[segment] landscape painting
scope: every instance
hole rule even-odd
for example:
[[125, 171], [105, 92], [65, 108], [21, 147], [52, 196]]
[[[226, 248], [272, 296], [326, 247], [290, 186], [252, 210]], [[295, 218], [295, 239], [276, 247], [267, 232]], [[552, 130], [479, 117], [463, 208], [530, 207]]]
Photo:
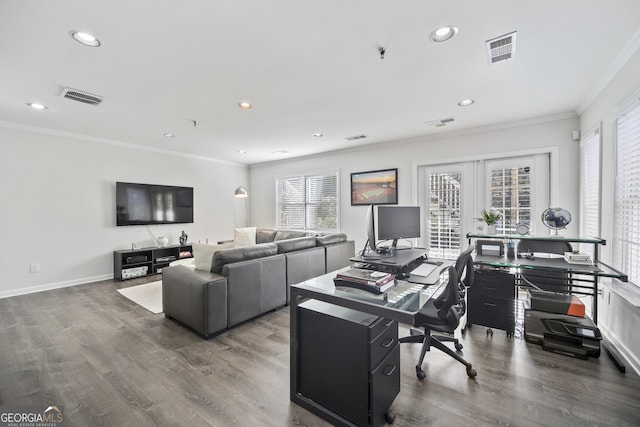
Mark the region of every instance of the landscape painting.
[[397, 168], [395, 169], [390, 169], [374, 171], [351, 173], [351, 205], [357, 205], [384, 204], [398, 204], [397, 181]]

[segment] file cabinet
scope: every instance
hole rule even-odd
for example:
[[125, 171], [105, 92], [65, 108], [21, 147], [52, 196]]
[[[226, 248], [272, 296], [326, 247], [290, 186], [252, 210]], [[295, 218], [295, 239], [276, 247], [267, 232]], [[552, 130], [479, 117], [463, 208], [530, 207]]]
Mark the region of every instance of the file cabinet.
[[298, 389], [301, 394], [342, 417], [352, 423], [361, 426], [380, 426], [385, 424], [390, 416], [389, 408], [400, 390], [400, 352], [397, 322], [316, 300], [309, 300], [299, 304], [298, 340], [299, 344]]
[[[467, 294], [468, 325], [480, 325], [507, 331], [507, 335], [513, 336], [515, 328], [515, 276], [504, 270], [476, 269], [474, 273], [474, 281]], [[492, 333], [491, 328], [487, 333]]]

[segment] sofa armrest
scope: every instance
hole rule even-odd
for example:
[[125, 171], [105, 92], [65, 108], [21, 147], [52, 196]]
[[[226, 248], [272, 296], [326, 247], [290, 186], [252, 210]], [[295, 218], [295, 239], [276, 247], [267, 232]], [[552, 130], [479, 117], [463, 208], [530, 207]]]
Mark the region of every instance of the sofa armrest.
[[208, 337], [227, 328], [227, 278], [221, 275], [191, 268], [183, 265], [178, 265], [164, 268], [162, 275], [162, 286], [163, 308], [166, 317], [172, 318], [191, 328], [204, 337]]

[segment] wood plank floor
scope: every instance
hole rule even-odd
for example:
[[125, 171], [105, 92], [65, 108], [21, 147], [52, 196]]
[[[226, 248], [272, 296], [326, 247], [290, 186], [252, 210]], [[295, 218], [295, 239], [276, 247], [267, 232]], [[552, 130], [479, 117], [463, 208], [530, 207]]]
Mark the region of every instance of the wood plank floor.
[[[138, 279], [127, 282], [107, 281], [21, 296], [0, 299], [0, 405], [58, 405], [63, 406], [66, 426], [327, 426], [326, 422], [289, 401], [289, 309], [285, 308], [246, 323], [207, 341], [161, 314], [155, 315], [117, 294], [117, 288], [143, 283], [150, 279]], [[397, 415], [395, 426], [456, 425], [505, 426], [634, 426], [640, 425], [640, 380], [634, 372], [620, 374], [606, 356], [585, 361], [547, 352], [518, 338], [507, 338], [503, 331], [495, 331], [494, 337], [487, 337], [485, 328], [476, 326], [464, 336], [464, 356], [473, 363], [479, 374], [475, 380], [468, 379], [463, 366], [437, 351], [428, 352], [425, 364], [427, 379], [422, 383], [415, 378], [414, 368], [420, 345], [403, 344], [401, 351], [401, 390], [392, 407]], [[400, 333], [405, 336], [408, 331], [402, 326]]]

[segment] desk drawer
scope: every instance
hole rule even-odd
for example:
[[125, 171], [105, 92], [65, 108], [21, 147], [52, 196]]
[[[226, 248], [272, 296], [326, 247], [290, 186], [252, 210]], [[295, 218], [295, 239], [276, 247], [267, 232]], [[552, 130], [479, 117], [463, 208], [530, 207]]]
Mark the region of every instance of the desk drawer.
[[474, 271], [474, 281], [469, 290], [470, 294], [486, 295], [498, 298], [509, 298], [513, 299], [515, 294], [515, 285], [514, 276], [504, 271], [480, 270]]
[[377, 368], [380, 363], [395, 347], [398, 343], [398, 331], [397, 322], [389, 319], [380, 319], [382, 324], [386, 325], [382, 332], [370, 343], [370, 362], [369, 369], [372, 371]]
[[371, 408], [370, 406], [371, 416], [369, 425], [376, 427], [386, 425], [385, 416], [389, 408], [400, 391], [400, 346], [396, 340], [396, 344], [392, 346], [391, 350], [387, 356], [371, 374], [370, 386]]
[[508, 331], [513, 331], [515, 326], [515, 303], [514, 299], [508, 299], [487, 297], [483, 296], [478, 298], [469, 299], [468, 304], [468, 323], [473, 324], [481, 325], [493, 328], [502, 329]]

